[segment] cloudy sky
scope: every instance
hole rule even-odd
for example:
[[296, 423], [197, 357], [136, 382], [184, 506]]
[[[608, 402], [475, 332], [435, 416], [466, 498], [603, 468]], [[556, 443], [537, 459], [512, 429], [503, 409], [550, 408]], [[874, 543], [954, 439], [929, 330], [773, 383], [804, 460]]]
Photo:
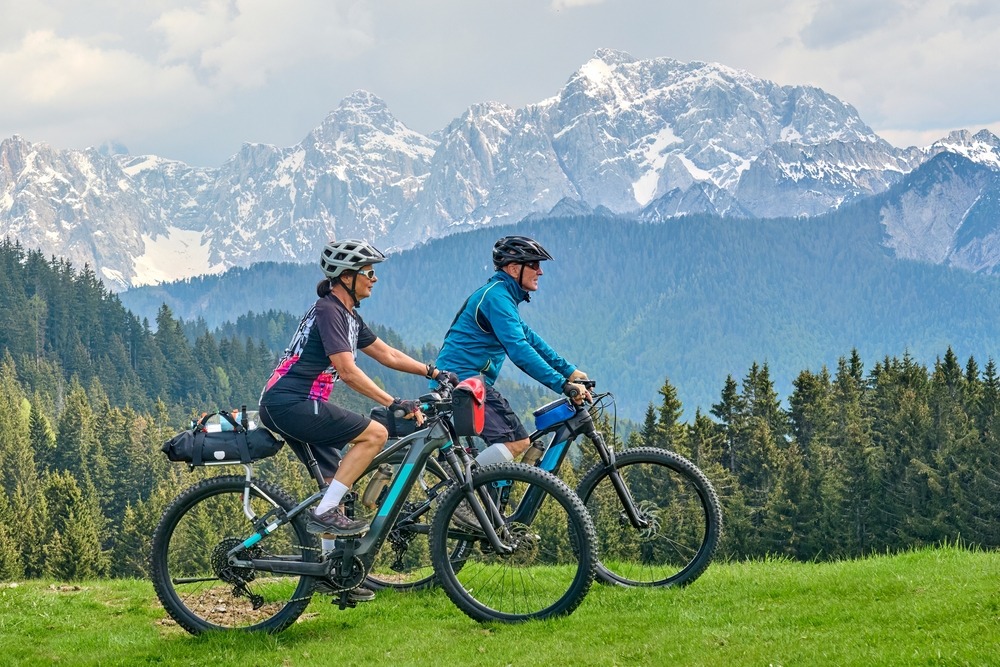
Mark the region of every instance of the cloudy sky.
[[133, 154], [151, 153], [201, 166], [218, 166], [248, 141], [285, 146], [296, 144], [352, 91], [364, 88], [383, 98], [400, 121], [424, 134], [440, 129], [475, 102], [499, 101], [517, 108], [552, 96], [599, 47], [611, 47], [644, 59], [657, 57], [718, 62], [785, 85], [814, 84], [854, 105], [869, 125], [897, 146], [925, 145], [956, 128], [1000, 130], [1000, 3], [995, 0], [461, 0], [87, 0], [0, 0], [0, 140], [15, 134], [60, 148], [82, 148], [113, 140], [123, 143]]

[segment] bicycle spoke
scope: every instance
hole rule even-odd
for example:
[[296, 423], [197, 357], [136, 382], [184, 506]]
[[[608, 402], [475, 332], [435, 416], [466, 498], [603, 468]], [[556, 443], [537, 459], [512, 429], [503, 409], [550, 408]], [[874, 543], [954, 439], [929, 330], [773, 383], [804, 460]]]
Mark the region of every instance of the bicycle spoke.
[[[520, 466], [500, 465], [486, 467], [476, 472], [474, 485], [492, 489], [492, 482], [504, 474], [511, 475], [503, 480], [510, 495], [500, 510], [506, 523], [496, 532], [507, 536], [500, 542], [512, 548], [511, 553], [498, 553], [483, 534], [462, 550], [456, 530], [447, 523], [454, 522], [456, 509], [467, 500], [459, 487], [444, 497], [432, 530], [432, 545], [435, 555], [435, 567], [448, 595], [468, 614], [478, 620], [520, 621], [569, 613], [579, 604], [589, 587], [592, 567], [593, 528], [578, 498], [555, 477], [539, 469]], [[541, 501], [531, 525], [513, 522], [511, 518], [528, 489], [533, 488]]]
[[[296, 618], [308, 603], [313, 578], [256, 571], [252, 566], [231, 565], [227, 555], [253, 533], [253, 527], [243, 510], [243, 479], [237, 476], [207, 479], [181, 494], [166, 511], [154, 536], [152, 564], [154, 585], [165, 609], [182, 627], [195, 634], [211, 629], [233, 629], [278, 631]], [[300, 521], [282, 525], [255, 546], [237, 553], [237, 559], [315, 560], [318, 554]], [[266, 489], [266, 497], [254, 491], [249, 504], [257, 516], [263, 516], [278, 502], [287, 510], [294, 506], [294, 502], [278, 489]]]
[[596, 467], [581, 483], [580, 492], [594, 521], [598, 537], [601, 562], [598, 568], [598, 578], [608, 583], [630, 586], [684, 585], [696, 579], [709, 564], [717, 545], [721, 529], [721, 511], [714, 490], [701, 472], [684, 458], [671, 452], [652, 448], [640, 448], [619, 453], [617, 468], [632, 497], [638, 514], [647, 524], [642, 527], [634, 526], [623, 507], [609, 476]]

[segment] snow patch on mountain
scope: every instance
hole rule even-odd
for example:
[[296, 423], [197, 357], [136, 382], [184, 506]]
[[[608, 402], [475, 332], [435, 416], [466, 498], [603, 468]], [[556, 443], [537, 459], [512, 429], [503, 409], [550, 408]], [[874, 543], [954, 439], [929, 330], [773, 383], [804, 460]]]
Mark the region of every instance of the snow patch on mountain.
[[[168, 227], [166, 233], [155, 236], [143, 235], [142, 239], [145, 252], [134, 260], [134, 276], [130, 282], [134, 286], [156, 284], [167, 281], [175, 280], [177, 275], [190, 276], [221, 273], [228, 268], [226, 262], [210, 263], [211, 243], [206, 240], [204, 231], [185, 230], [175, 227]], [[116, 274], [115, 270], [102, 266], [102, 272], [107, 278]]]
[[645, 165], [645, 171], [632, 185], [636, 202], [641, 206], [648, 204], [654, 197], [660, 173], [668, 157], [666, 151], [672, 145], [682, 142], [681, 138], [675, 135], [671, 126], [667, 125], [656, 133], [646, 138], [642, 143], [646, 145], [639, 149], [640, 155], [640, 165]]
[[[203, 169], [151, 155], [135, 156], [116, 150], [60, 151], [16, 137], [0, 142], [0, 234], [17, 238], [25, 245], [96, 267], [114, 288], [181, 278], [264, 260], [314, 262], [321, 246], [331, 238], [365, 237], [386, 250], [406, 248], [436, 237], [553, 212], [603, 211], [658, 222], [692, 212], [734, 217], [802, 217], [822, 214], [864, 197], [884, 193], [940, 153], [962, 156], [994, 171], [1000, 170], [1000, 140], [990, 133], [956, 132], [927, 148], [897, 149], [877, 136], [850, 105], [812, 86], [783, 86], [724, 65], [659, 58], [641, 61], [622, 51], [599, 49], [548, 99], [516, 109], [497, 102], [476, 103], [441, 130], [425, 137], [395, 118], [384, 101], [366, 90], [353, 92], [295, 147], [247, 143], [219, 169]], [[949, 262], [961, 254], [977, 267], [994, 260], [993, 199], [976, 204], [966, 222], [951, 217], [970, 192], [947, 192], [958, 180], [930, 196], [897, 201], [884, 220], [900, 255]], [[935, 220], [930, 205], [949, 205], [949, 221]]]

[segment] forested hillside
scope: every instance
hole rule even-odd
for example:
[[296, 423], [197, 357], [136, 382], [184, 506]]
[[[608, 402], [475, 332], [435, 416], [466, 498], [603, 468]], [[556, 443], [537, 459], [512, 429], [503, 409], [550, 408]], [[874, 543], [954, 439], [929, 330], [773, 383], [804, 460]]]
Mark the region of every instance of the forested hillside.
[[[622, 413], [637, 420], [664, 377], [672, 379], [691, 417], [696, 406], [708, 410], [728, 374], [739, 375], [755, 361], [768, 363], [777, 390], [787, 396], [800, 369], [832, 368], [846, 350], [857, 349], [864, 359], [909, 354], [915, 361], [931, 366], [950, 344], [961, 355], [987, 360], [997, 354], [996, 312], [1000, 312], [1000, 279], [892, 257], [880, 244], [884, 236], [878, 219], [879, 197], [820, 218], [759, 221], [689, 217], [652, 225], [601, 216], [527, 221], [515, 225], [456, 234], [392, 256], [378, 267], [379, 283], [362, 309], [365, 319], [393, 328], [411, 345], [437, 345], [463, 299], [491, 275], [490, 248], [501, 234], [520, 233], [538, 237], [556, 258], [545, 264], [540, 289], [520, 311], [548, 342], [620, 396]], [[313, 286], [319, 275], [318, 267], [270, 264], [171, 285], [129, 291], [121, 296], [133, 308], [152, 310], [163, 300], [189, 317], [234, 319], [252, 307], [300, 312], [312, 298]]]
[[[161, 307], [156, 333], [125, 311], [91, 274], [6, 243], [0, 245], [2, 314], [0, 344], [0, 580], [44, 575], [68, 580], [99, 576], [144, 576], [151, 528], [176, 490], [206, 473], [168, 463], [158, 448], [194, 411], [239, 404], [260, 382], [248, 382], [242, 394], [225, 378], [265, 376], [274, 360], [273, 347], [294, 319], [274, 313], [235, 322], [228, 338], [175, 319]], [[619, 445], [669, 447], [690, 457], [709, 475], [723, 499], [726, 527], [722, 554], [736, 559], [777, 553], [803, 559], [852, 557], [960, 539], [988, 547], [1000, 546], [1000, 493], [995, 482], [1000, 476], [1000, 378], [992, 360], [983, 367], [971, 357], [963, 364], [947, 346], [930, 368], [906, 354], [877, 358], [868, 371], [857, 351], [840, 357], [830, 373], [816, 362], [797, 372], [784, 409], [768, 364], [751, 362], [747, 370], [720, 382], [709, 410], [696, 409], [687, 421], [676, 385], [662, 379], [643, 401], [646, 420]], [[258, 465], [259, 472], [303, 496], [308, 489], [302, 467], [286, 451]], [[578, 477], [593, 460], [584, 451], [568, 478]], [[605, 412], [601, 422], [612, 438], [613, 412]], [[261, 340], [238, 341], [250, 332], [258, 332]], [[391, 330], [379, 333], [397, 344]], [[539, 396], [518, 398], [529, 405]]]

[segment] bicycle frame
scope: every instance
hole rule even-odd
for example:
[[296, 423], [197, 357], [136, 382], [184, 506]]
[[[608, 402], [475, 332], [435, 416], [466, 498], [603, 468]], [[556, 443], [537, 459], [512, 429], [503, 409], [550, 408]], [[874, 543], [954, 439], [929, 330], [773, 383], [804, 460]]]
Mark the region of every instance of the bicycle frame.
[[[534, 442], [549, 435], [553, 434], [549, 445], [536, 465], [541, 468], [558, 476], [558, 472], [569, 452], [569, 445], [581, 434], [587, 437], [593, 444], [625, 510], [628, 519], [636, 529], [645, 529], [649, 522], [642, 518], [629, 491], [616, 467], [614, 448], [609, 446], [594, 424], [588, 409], [583, 405], [578, 405], [574, 415], [566, 420], [529, 434], [529, 441]], [[532, 519], [537, 512], [537, 495], [529, 491], [522, 501], [524, 515]], [[521, 514], [523, 509], [519, 507], [515, 517]], [[531, 507], [532, 501], [536, 506]]]
[[[250, 520], [255, 522], [255, 532], [227, 553], [230, 564], [237, 567], [247, 567], [275, 573], [324, 577], [330, 574], [340, 560], [343, 567], [350, 567], [354, 556], [361, 559], [367, 571], [376, 553], [389, 534], [406, 500], [409, 490], [418, 480], [424, 467], [435, 451], [440, 450], [456, 473], [461, 473], [462, 485], [471, 508], [479, 519], [487, 540], [498, 553], [509, 553], [513, 550], [505, 543], [494, 527], [494, 521], [503, 517], [488, 494], [478, 495], [472, 492], [471, 468], [463, 465], [454, 449], [456, 438], [446, 417], [431, 417], [432, 424], [400, 439], [382, 451], [374, 458], [368, 470], [397, 457], [402, 451], [407, 450], [389, 485], [386, 497], [378, 507], [368, 532], [361, 538], [338, 539], [339, 549], [328, 558], [317, 562], [296, 561], [285, 558], [268, 558], [241, 560], [237, 555], [252, 547], [274, 531], [320, 500], [326, 490], [318, 490], [287, 513], [277, 506], [262, 517], [256, 518], [245, 503], [244, 510]], [[249, 489], [253, 484], [251, 467], [245, 464], [247, 472], [246, 485]], [[259, 488], [254, 487], [258, 494], [267, 497]]]

